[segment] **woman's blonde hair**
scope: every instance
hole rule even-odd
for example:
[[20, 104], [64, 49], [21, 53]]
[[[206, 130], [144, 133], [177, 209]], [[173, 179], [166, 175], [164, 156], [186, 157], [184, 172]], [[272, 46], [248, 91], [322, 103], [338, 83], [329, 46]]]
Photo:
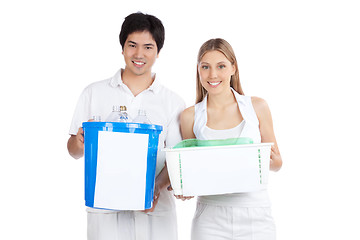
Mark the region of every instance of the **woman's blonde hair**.
[[[205, 42], [201, 47], [198, 54], [197, 62], [198, 66], [202, 58], [207, 52], [212, 51], [218, 51], [224, 54], [225, 56], [231, 63], [235, 68], [235, 73], [231, 77], [230, 82], [230, 86], [237, 92], [242, 95], [244, 95], [243, 91], [241, 87], [239, 74], [237, 62], [234, 52], [230, 44], [226, 40], [219, 38], [214, 38], [216, 39], [211, 39]], [[196, 83], [196, 104], [203, 100], [207, 93], [206, 89], [201, 85], [199, 72], [197, 68]]]

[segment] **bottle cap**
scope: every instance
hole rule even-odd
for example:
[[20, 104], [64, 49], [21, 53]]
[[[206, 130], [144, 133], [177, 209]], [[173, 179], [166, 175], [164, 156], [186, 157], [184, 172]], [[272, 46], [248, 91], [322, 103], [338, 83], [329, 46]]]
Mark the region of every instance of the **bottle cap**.
[[119, 112], [121, 110], [121, 106], [115, 105], [113, 107], [113, 112], [116, 112], [114, 111]]
[[146, 111], [143, 109], [139, 109], [138, 111], [138, 115], [146, 115]]
[[92, 118], [92, 120], [100, 122], [101, 120], [101, 116], [97, 115], [94, 115]]

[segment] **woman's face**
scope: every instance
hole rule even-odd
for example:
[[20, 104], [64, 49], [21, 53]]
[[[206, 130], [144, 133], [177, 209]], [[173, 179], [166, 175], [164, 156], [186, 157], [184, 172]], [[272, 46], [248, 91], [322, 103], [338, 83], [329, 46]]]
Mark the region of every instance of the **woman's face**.
[[215, 51], [210, 51], [205, 54], [200, 61], [198, 65], [198, 69], [201, 85], [207, 90], [209, 94], [216, 94], [221, 92], [230, 88], [230, 81], [231, 77], [235, 72], [235, 68], [233, 64], [228, 60], [224, 54], [218, 51], [214, 50]]

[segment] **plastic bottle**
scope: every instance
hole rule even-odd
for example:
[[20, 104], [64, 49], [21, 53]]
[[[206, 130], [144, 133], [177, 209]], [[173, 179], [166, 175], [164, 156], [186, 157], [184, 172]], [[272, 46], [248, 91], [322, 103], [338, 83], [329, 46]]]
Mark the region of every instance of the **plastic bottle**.
[[93, 121], [96, 122], [101, 122], [101, 116], [97, 115], [94, 115], [92, 118]]
[[151, 121], [147, 118], [146, 113], [146, 111], [142, 109], [139, 109], [137, 117], [133, 120], [134, 123], [138, 123], [151, 124]]
[[120, 113], [120, 118], [119, 122], [129, 122], [129, 117], [128, 115], [126, 106], [120, 106], [120, 111], [121, 115]]
[[112, 112], [109, 115], [106, 119], [106, 122], [119, 122], [121, 118], [120, 106], [114, 105], [113, 108]]

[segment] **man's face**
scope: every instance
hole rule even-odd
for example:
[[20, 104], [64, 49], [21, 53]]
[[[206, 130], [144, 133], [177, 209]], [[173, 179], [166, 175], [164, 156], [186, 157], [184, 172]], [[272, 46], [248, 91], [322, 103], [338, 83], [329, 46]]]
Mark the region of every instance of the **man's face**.
[[146, 74], [151, 74], [151, 68], [155, 61], [158, 56], [156, 43], [149, 31], [144, 31], [142, 32], [136, 32], [129, 34], [123, 48], [123, 52], [122, 53], [124, 57], [126, 65], [125, 70], [129, 70], [132, 73], [138, 76]]

